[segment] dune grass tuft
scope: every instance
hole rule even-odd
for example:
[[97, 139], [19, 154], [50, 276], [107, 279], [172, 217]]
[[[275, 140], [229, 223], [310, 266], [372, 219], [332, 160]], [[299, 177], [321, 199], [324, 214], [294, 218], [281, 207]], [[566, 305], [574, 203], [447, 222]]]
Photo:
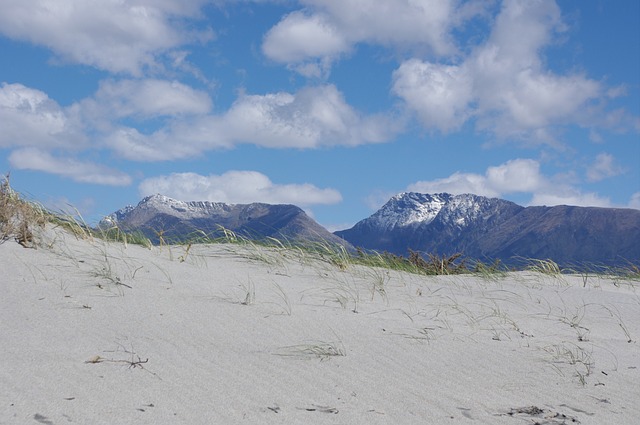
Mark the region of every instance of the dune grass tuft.
[[0, 183], [0, 242], [13, 238], [21, 245], [28, 248], [35, 248], [36, 244], [34, 231], [38, 228], [43, 228], [47, 221], [45, 209], [35, 203], [27, 201], [11, 188], [9, 179], [9, 175], [3, 177]]

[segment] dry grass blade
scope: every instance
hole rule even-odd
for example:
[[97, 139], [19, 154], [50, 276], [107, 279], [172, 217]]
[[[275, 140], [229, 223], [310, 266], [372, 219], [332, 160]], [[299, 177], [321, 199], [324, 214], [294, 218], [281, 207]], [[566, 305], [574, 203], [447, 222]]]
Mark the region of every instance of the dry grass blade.
[[423, 258], [418, 252], [409, 249], [409, 262], [413, 264], [418, 268], [422, 270], [427, 274], [440, 275], [458, 274], [468, 272], [463, 258], [459, 263], [455, 263], [462, 255], [462, 253], [456, 253], [450, 256], [444, 255], [440, 256], [430, 253], [428, 255], [428, 261]]
[[11, 188], [9, 180], [9, 174], [0, 181], [0, 242], [13, 238], [21, 245], [28, 248], [35, 248], [35, 237], [33, 232], [36, 227], [44, 227], [47, 220], [45, 210], [36, 204], [27, 201], [21, 198], [20, 195]]
[[539, 259], [528, 259], [527, 270], [543, 274], [552, 276], [556, 276], [561, 275], [562, 271], [557, 263], [550, 259], [543, 260]]
[[332, 357], [346, 356], [346, 350], [341, 342], [330, 342], [332, 343], [324, 342], [314, 342], [307, 344], [302, 344], [284, 347], [274, 354], [281, 356], [290, 357], [313, 357], [318, 358], [322, 361], [326, 360]]

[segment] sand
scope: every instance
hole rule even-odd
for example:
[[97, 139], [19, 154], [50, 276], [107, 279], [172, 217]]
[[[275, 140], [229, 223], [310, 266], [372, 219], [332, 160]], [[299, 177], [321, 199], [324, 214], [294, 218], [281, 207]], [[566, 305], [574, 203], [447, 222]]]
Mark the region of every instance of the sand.
[[487, 277], [470, 275], [430, 277], [353, 265], [343, 268], [295, 251], [226, 244], [146, 248], [138, 246], [79, 239], [61, 229], [48, 228], [38, 249], [26, 249], [11, 240], [0, 245], [0, 424], [468, 424], [640, 424], [640, 282], [595, 276], [552, 276], [522, 271]]

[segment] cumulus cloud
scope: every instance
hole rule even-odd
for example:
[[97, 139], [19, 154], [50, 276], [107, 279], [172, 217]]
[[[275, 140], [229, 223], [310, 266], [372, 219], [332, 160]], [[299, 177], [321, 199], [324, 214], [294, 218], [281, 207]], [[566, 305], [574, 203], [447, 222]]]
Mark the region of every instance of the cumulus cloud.
[[612, 154], [604, 153], [600, 153], [596, 158], [593, 164], [587, 169], [587, 179], [591, 182], [595, 182], [624, 173], [624, 168], [616, 164], [615, 159]]
[[17, 169], [25, 169], [45, 172], [66, 177], [78, 182], [115, 186], [126, 186], [131, 184], [131, 177], [124, 173], [96, 163], [80, 161], [70, 158], [65, 158], [55, 157], [49, 153], [35, 148], [23, 148], [12, 152], [8, 158], [11, 166]]
[[198, 200], [204, 200], [229, 203], [244, 203], [261, 202], [275, 204], [294, 204], [302, 207], [321, 204], [334, 204], [339, 202], [343, 199], [338, 191], [330, 188], [322, 189], [310, 184], [275, 184], [264, 174], [254, 171], [230, 171], [220, 175], [211, 175], [205, 176], [193, 173], [176, 173], [166, 176], [155, 177], [146, 179], [139, 184], [139, 191], [142, 197], [158, 193], [185, 201]]
[[448, 177], [429, 181], [419, 181], [408, 186], [407, 190], [424, 193], [432, 193], [445, 192], [455, 194], [471, 193], [489, 197], [500, 197], [511, 194], [531, 194], [530, 205], [570, 205], [610, 207], [611, 203], [609, 199], [601, 197], [594, 193], [584, 193], [567, 181], [566, 176], [548, 176], [541, 173], [539, 161], [529, 159], [514, 159], [500, 165], [489, 167], [484, 174], [457, 172]]
[[443, 132], [447, 132], [458, 129], [469, 117], [472, 111], [469, 105], [473, 98], [472, 78], [461, 67], [435, 64], [426, 62], [416, 59], [411, 59], [403, 63], [394, 73], [393, 91], [406, 102], [408, 106], [416, 112], [423, 125], [429, 128], [436, 128]]
[[306, 87], [294, 93], [280, 92], [261, 95], [241, 95], [225, 113], [211, 114], [212, 102], [208, 94], [179, 82], [154, 79], [102, 80], [96, 94], [63, 109], [45, 93], [19, 84], [1, 84], [0, 89], [0, 121], [4, 123], [0, 138], [0, 147], [29, 146], [46, 150], [57, 149], [79, 150], [88, 148], [87, 143], [90, 134], [95, 144], [92, 148], [109, 148], [121, 157], [135, 161], [160, 161], [193, 157], [209, 150], [228, 149], [244, 143], [271, 148], [316, 148], [330, 146], [354, 146], [388, 141], [403, 129], [402, 121], [383, 114], [365, 115], [348, 105], [340, 91], [334, 85], [326, 85]]
[[153, 1], [149, 0], [69, 0], [63, 1], [41, 0], [5, 0], [0, 15], [0, 33], [15, 39], [27, 41], [48, 47], [63, 60], [88, 65], [115, 73], [125, 73], [140, 75], [144, 67], [157, 65], [155, 55], [184, 44], [213, 37], [210, 30], [194, 31], [179, 23], [186, 18], [196, 18], [205, 0], [190, 0], [186, 1], [172, 0]]
[[288, 64], [301, 73], [312, 74], [311, 70], [325, 70], [332, 61], [349, 52], [357, 43], [374, 43], [402, 50], [413, 50], [428, 51], [440, 56], [453, 54], [457, 51], [450, 34], [452, 29], [461, 24], [465, 20], [483, 12], [483, 2], [471, 1], [461, 5], [456, 0], [398, 0], [381, 2], [377, 0], [302, 0], [307, 9], [294, 12], [286, 16], [265, 35], [262, 48], [265, 55], [275, 61]]
[[181, 159], [193, 157], [208, 149], [227, 147], [231, 146], [224, 143], [217, 143], [216, 135], [207, 131], [208, 125], [204, 122], [194, 126], [181, 122], [170, 128], [164, 128], [151, 134], [145, 134], [132, 127], [121, 127], [107, 134], [104, 138], [104, 144], [113, 150], [117, 155], [128, 160], [145, 162]]
[[455, 130], [473, 117], [478, 129], [489, 131], [503, 139], [514, 137], [531, 141], [550, 143], [556, 142], [549, 127], [571, 123], [589, 125], [585, 115], [595, 101], [606, 98], [606, 92], [601, 83], [576, 73], [565, 75], [556, 74], [546, 69], [541, 54], [542, 49], [551, 43], [555, 35], [565, 29], [557, 4], [552, 0], [535, 1], [507, 0], [503, 4], [487, 41], [477, 47], [459, 64], [444, 64], [418, 59], [404, 61], [393, 75], [393, 93], [403, 99], [410, 110], [414, 111], [424, 126], [444, 132]]
[[168, 160], [193, 156], [210, 149], [230, 148], [238, 144], [247, 143], [270, 148], [313, 148], [338, 145], [354, 146], [369, 143], [385, 142], [401, 130], [401, 123], [380, 115], [364, 116], [346, 103], [341, 93], [332, 85], [305, 88], [295, 93], [282, 92], [263, 95], [242, 95], [223, 115], [206, 115], [180, 121], [150, 134], [144, 134], [132, 128], [120, 128], [106, 138], [106, 143], [124, 158], [146, 161]]
[[25, 146], [72, 147], [84, 141], [80, 126], [72, 110], [66, 110], [62, 108], [44, 92], [27, 87], [21, 84], [13, 84], [1, 83], [0, 88], [0, 121], [2, 125], [2, 131], [0, 131], [0, 147]]
[[276, 61], [286, 63], [301, 62], [310, 57], [317, 57], [334, 56], [347, 51], [350, 47], [342, 34], [338, 30], [324, 15], [309, 15], [302, 12], [294, 12], [288, 15], [266, 34], [263, 45], [263, 52], [270, 58]]
[[465, 173], [457, 172], [448, 177], [429, 181], [420, 181], [409, 186], [407, 190], [426, 193], [445, 192], [456, 194], [471, 193], [485, 196], [496, 197], [504, 194], [528, 192], [533, 192], [548, 185], [548, 181], [540, 172], [540, 165], [537, 161], [530, 159], [514, 159], [498, 166], [489, 167], [484, 175], [472, 173]]
[[280, 92], [263, 96], [257, 95], [241, 97], [223, 117], [223, 124], [235, 140], [247, 142], [269, 147], [288, 147], [309, 148], [333, 145], [342, 145], [353, 146], [386, 141], [400, 129], [398, 124], [394, 124], [391, 119], [381, 116], [364, 116], [347, 104], [341, 92], [333, 85], [304, 88], [294, 94]]
[[143, 79], [141, 80], [122, 80], [118, 81], [110, 80], [102, 81], [97, 92], [90, 101], [90, 105], [84, 105], [85, 107], [98, 109], [99, 113], [114, 116], [118, 118], [125, 117], [153, 118], [163, 116], [179, 116], [199, 114], [205, 114], [209, 112], [212, 106], [212, 101], [207, 93], [199, 91], [179, 82], [154, 79]]

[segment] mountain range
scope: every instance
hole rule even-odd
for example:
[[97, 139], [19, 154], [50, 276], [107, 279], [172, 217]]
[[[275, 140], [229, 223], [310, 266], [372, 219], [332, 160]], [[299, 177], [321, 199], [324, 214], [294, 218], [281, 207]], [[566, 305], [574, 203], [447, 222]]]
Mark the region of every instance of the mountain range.
[[551, 259], [563, 266], [586, 264], [621, 265], [631, 261], [637, 262], [640, 258], [640, 210], [628, 209], [564, 206], [538, 206], [524, 207], [505, 200], [468, 194], [454, 196], [446, 193], [426, 194], [408, 192], [394, 196], [378, 211], [349, 229], [334, 233], [356, 246], [405, 256], [408, 250], [446, 255], [462, 252], [465, 256], [482, 260], [493, 260], [498, 259], [507, 264], [515, 264], [523, 259]]
[[108, 228], [115, 225], [126, 231], [138, 231], [142, 233], [154, 243], [159, 243], [161, 236], [164, 241], [179, 242], [204, 234], [212, 238], [224, 236], [224, 229], [230, 230], [240, 236], [251, 239], [263, 239], [269, 237], [293, 242], [306, 241], [326, 241], [339, 244], [347, 244], [344, 240], [334, 235], [308, 216], [302, 209], [293, 205], [274, 205], [262, 203], [240, 204], [231, 204], [203, 201], [183, 202], [158, 194], [146, 197], [135, 206], [127, 206], [106, 217], [100, 222], [99, 227]]
[[159, 242], [161, 234], [165, 241], [179, 241], [188, 239], [194, 232], [205, 233], [213, 237], [222, 236], [224, 228], [251, 239], [273, 238], [294, 241], [322, 240], [343, 245], [350, 249], [354, 247], [406, 256], [410, 250], [441, 255], [463, 254], [467, 257], [488, 261], [500, 260], [507, 265], [515, 265], [523, 259], [551, 259], [563, 266], [574, 266], [582, 264], [597, 264], [613, 266], [640, 262], [640, 210], [628, 209], [567, 206], [538, 206], [524, 207], [509, 201], [469, 194], [453, 195], [445, 193], [429, 194], [406, 192], [394, 196], [374, 214], [348, 229], [331, 233], [317, 223], [298, 207], [293, 205], [274, 205], [261, 203], [231, 204], [203, 201], [183, 202], [160, 195], [147, 196], [136, 206], [128, 206], [106, 217], [99, 225], [106, 227], [116, 225], [125, 230], [141, 232], [155, 243]]

